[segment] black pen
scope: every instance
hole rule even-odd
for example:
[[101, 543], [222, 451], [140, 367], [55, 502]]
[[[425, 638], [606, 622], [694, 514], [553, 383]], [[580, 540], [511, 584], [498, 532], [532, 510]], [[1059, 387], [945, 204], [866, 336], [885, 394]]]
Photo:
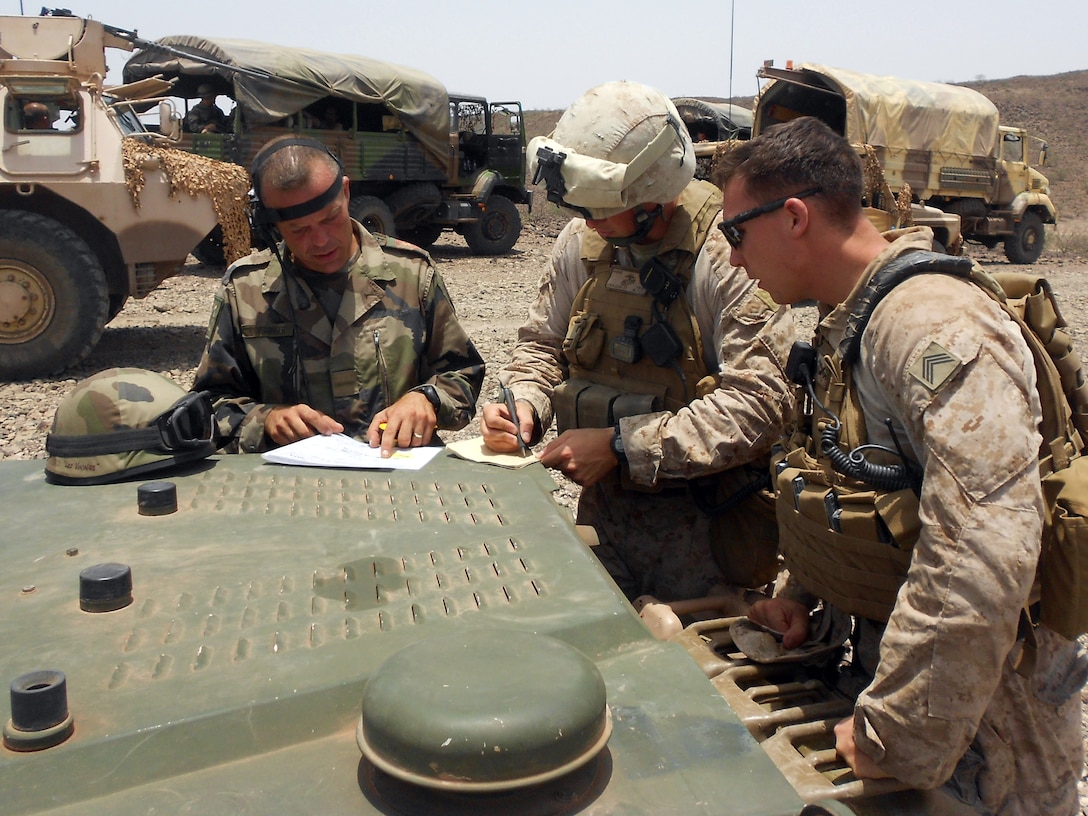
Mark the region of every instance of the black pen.
[[515, 435], [518, 441], [519, 449], [522, 453], [530, 453], [530, 448], [524, 440], [521, 433], [513, 392], [504, 386], [500, 386], [502, 395], [511, 417], [512, 421], [517, 428]]

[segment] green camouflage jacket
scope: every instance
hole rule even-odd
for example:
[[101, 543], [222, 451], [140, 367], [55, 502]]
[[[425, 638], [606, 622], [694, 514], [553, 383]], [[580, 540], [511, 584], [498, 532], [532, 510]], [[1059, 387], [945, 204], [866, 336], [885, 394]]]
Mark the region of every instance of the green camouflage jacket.
[[362, 438], [373, 416], [416, 386], [434, 385], [441, 403], [437, 419], [439, 429], [461, 429], [472, 419], [484, 375], [484, 362], [459, 323], [444, 283], [426, 252], [405, 243], [370, 234], [355, 224], [362, 251], [349, 272], [347, 286], [334, 322], [330, 323], [311, 288], [297, 275], [286, 276], [272, 251], [259, 251], [230, 266], [215, 300], [204, 352], [192, 390], [212, 392], [220, 435], [232, 438], [231, 448], [254, 453], [274, 446], [264, 432], [264, 419], [276, 405], [306, 403], [340, 421], [348, 434]]

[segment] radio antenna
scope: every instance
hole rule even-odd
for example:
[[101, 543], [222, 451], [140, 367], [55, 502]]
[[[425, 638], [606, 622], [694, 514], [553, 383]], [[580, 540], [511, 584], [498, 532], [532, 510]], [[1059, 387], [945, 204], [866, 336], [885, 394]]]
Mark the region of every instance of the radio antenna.
[[731, 5], [730, 34], [730, 50], [728, 84], [728, 88], [730, 111], [733, 103], [733, 89], [732, 85], [733, 71], [734, 45], [735, 11], [735, 0], [732, 0]]

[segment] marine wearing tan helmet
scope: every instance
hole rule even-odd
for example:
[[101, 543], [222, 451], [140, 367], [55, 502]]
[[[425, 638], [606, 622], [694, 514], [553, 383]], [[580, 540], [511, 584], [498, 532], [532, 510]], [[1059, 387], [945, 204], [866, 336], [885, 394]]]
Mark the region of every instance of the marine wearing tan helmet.
[[[638, 83], [618, 81], [597, 86], [572, 103], [549, 136], [534, 138], [527, 147], [534, 181], [548, 181], [548, 200], [593, 219], [604, 219], [642, 204], [663, 204], [673, 201], [694, 178], [695, 157], [690, 138], [672, 101], [657, 90]], [[555, 190], [555, 183], [561, 180], [564, 190]]]
[[[659, 89], [620, 80], [596, 86], [572, 103], [548, 136], [535, 139], [527, 146], [535, 184], [546, 183], [548, 201], [577, 214], [557, 236], [549, 267], [500, 381], [511, 397], [483, 405], [481, 433], [489, 449], [506, 452], [540, 440], [555, 419], [559, 434], [539, 450], [539, 461], [581, 485], [577, 520], [594, 528], [598, 541], [593, 553], [630, 599], [646, 593], [672, 599], [703, 596], [717, 583], [756, 587], [775, 576], [773, 502], [758, 492], [767, 452], [792, 412], [792, 390], [781, 369], [793, 340], [792, 317], [763, 296], [742, 271], [729, 266], [725, 241], [715, 227], [720, 220], [721, 192], [708, 182], [695, 180], [695, 151], [675, 105]], [[739, 552], [718, 546], [720, 527]]]

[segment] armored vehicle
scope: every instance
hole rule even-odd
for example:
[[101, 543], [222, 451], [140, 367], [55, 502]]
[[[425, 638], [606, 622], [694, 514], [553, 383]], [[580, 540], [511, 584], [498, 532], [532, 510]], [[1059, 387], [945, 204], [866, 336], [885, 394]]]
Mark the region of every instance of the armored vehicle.
[[0, 784], [3, 814], [256, 813], [418, 814], [422, 816], [509, 814], [747, 814], [751, 816], [954, 813], [937, 797], [852, 778], [835, 759], [828, 722], [847, 709], [843, 699], [820, 700], [820, 687], [795, 666], [752, 667], [720, 632], [722, 621], [693, 624], [671, 642], [655, 639], [597, 562], [568, 515], [550, 496], [556, 485], [539, 463], [515, 470], [459, 460], [444, 450], [420, 470], [338, 470], [268, 464], [258, 455], [219, 456], [154, 473], [155, 479], [69, 487], [45, 482], [42, 461], [0, 461], [0, 491], [8, 508], [4, 539], [5, 579], [0, 595], [0, 674], [11, 692], [0, 700]]
[[893, 194], [908, 190], [910, 199], [959, 216], [964, 238], [992, 248], [1003, 240], [1006, 257], [1013, 263], [1030, 264], [1038, 259], [1046, 243], [1044, 225], [1056, 223], [1058, 213], [1050, 198], [1048, 179], [1032, 166], [1031, 154], [1037, 156], [1040, 167], [1045, 163], [1046, 144], [1021, 128], [1001, 126], [997, 109], [983, 94], [960, 86], [876, 76], [807, 63], [796, 68], [762, 67], [757, 74], [766, 80], [755, 105], [753, 133], [757, 134], [774, 124], [805, 114], [819, 118], [854, 143], [864, 159], [871, 154]]
[[522, 111], [519, 102], [488, 102], [484, 97], [450, 94], [440, 82], [424, 72], [360, 56], [332, 54], [240, 40], [171, 35], [154, 43], [139, 41], [142, 49], [127, 62], [123, 73], [126, 83], [161, 77], [173, 83], [173, 94], [187, 100], [198, 96], [202, 86], [233, 103], [227, 133], [182, 134], [183, 149], [249, 166], [260, 147], [272, 138], [289, 133], [303, 134], [323, 142], [340, 160], [351, 183], [352, 214], [369, 229], [428, 247], [447, 229], [463, 235], [470, 248], [478, 254], [502, 254], [514, 247], [523, 225], [516, 204], [531, 205], [531, 195], [525, 186], [525, 138]]
[[[172, 151], [142, 125], [131, 101], [164, 90], [163, 83], [111, 90], [104, 87], [107, 48], [131, 50], [132, 46], [100, 23], [59, 13], [43, 17], [0, 16], [0, 107], [4, 119], [0, 142], [0, 378], [25, 378], [52, 373], [77, 363], [91, 353], [107, 322], [115, 316], [129, 297], [143, 298], [168, 277], [180, 271], [189, 252], [221, 221], [244, 220], [241, 207], [248, 181], [234, 167]], [[172, 110], [164, 104], [159, 115], [169, 131]], [[153, 107], [156, 102], [145, 100], [142, 107]]]

